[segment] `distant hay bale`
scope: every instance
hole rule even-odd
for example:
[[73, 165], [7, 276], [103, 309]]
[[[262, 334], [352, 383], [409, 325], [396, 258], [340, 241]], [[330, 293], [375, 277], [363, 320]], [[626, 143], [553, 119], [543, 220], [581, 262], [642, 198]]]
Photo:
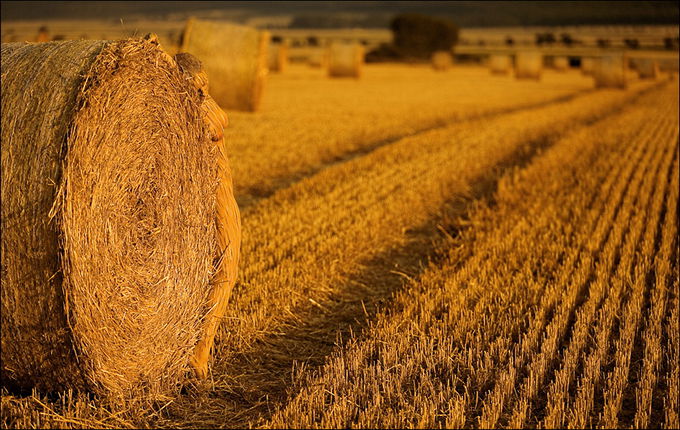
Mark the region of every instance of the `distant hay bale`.
[[563, 57], [562, 56], [558, 57], [554, 57], [553, 60], [553, 68], [558, 71], [567, 71], [569, 68], [569, 61], [567, 57]]
[[532, 79], [539, 80], [541, 76], [543, 61], [543, 57], [540, 52], [532, 51], [523, 51], [517, 53], [515, 64], [515, 77], [518, 79]]
[[445, 71], [452, 67], [453, 63], [453, 58], [450, 52], [446, 51], [437, 51], [432, 54], [431, 61], [432, 67], [437, 71]]
[[350, 77], [361, 78], [364, 61], [364, 47], [359, 44], [350, 44], [333, 42], [329, 45], [328, 52], [328, 73], [330, 77]]
[[508, 55], [495, 54], [490, 56], [489, 61], [489, 66], [492, 74], [508, 74], [511, 69], [511, 57]]
[[51, 40], [50, 36], [49, 35], [48, 28], [45, 26], [41, 26], [38, 31], [38, 33], [36, 37], [36, 42], [47, 42]]
[[592, 75], [594, 67], [594, 62], [596, 61], [592, 58], [584, 57], [582, 58], [581, 59], [581, 71], [583, 75]]
[[288, 63], [288, 42], [289, 41], [285, 40], [280, 43], [275, 44], [271, 43], [268, 50], [268, 67], [269, 71], [283, 73], [287, 67]]
[[649, 58], [640, 58], [635, 61], [636, 68], [640, 79], [657, 79], [659, 76], [659, 65], [657, 60]]
[[186, 23], [179, 51], [193, 54], [202, 62], [210, 81], [210, 94], [222, 108], [249, 111], [257, 111], [260, 106], [267, 73], [267, 59], [270, 34], [254, 28], [222, 22], [197, 20], [193, 18]]
[[173, 56], [179, 52], [180, 48], [180, 43], [179, 36], [173, 32], [164, 33], [158, 34], [158, 40], [163, 50], [170, 55]]
[[320, 48], [315, 48], [311, 50], [307, 59], [307, 62], [310, 67], [319, 68], [323, 68], [327, 67], [328, 63], [328, 50], [325, 48], [318, 47]]
[[200, 335], [203, 318], [208, 312], [208, 293], [216, 246], [215, 197], [217, 182], [217, 160], [201, 106], [201, 95], [186, 81], [174, 60], [161, 50], [154, 38], [113, 41], [80, 40], [59, 42], [2, 44], [2, 141], [1, 188], [2, 206], [1, 373], [3, 386], [57, 390], [67, 387], [84, 388], [115, 398], [159, 398], [176, 392]]
[[659, 68], [660, 71], [678, 73], [680, 66], [680, 62], [678, 57], [673, 58], [662, 58], [658, 60]]
[[626, 61], [624, 55], [605, 55], [598, 58], [596, 58], [593, 67], [593, 76], [596, 88], [616, 88], [625, 89], [627, 85], [626, 78]]

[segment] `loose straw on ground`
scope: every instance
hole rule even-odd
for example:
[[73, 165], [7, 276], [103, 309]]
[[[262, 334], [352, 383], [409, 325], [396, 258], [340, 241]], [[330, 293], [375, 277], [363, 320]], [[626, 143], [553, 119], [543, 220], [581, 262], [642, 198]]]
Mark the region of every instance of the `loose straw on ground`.
[[77, 386], [117, 398], [162, 397], [177, 393], [203, 330], [204, 319], [208, 312], [211, 275], [215, 270], [216, 228], [215, 223], [218, 162], [202, 109], [203, 97], [182, 74], [174, 60], [160, 49], [155, 37], [114, 41], [75, 41], [2, 44], [2, 378], [4, 386], [53, 390]]

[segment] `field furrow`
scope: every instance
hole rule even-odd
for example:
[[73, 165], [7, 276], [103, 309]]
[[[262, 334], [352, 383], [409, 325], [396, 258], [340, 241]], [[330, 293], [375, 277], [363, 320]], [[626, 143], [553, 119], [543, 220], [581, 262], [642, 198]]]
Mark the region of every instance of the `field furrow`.
[[295, 64], [285, 73], [271, 75], [259, 113], [228, 112], [230, 123], [225, 133], [241, 213], [242, 239], [238, 278], [217, 336], [207, 380], [187, 379], [179, 396], [141, 411], [107, 401], [86, 392], [1, 392], [0, 427], [61, 428], [516, 428], [655, 427], [680, 427], [680, 282], [678, 278], [678, 79], [673, 74], [657, 80], [632, 80], [626, 90], [593, 88], [592, 78], [572, 69], [564, 73], [547, 70], [540, 82], [490, 74], [486, 68], [467, 66], [440, 73], [422, 65], [382, 64], [368, 66], [362, 79], [328, 79], [324, 72]]
[[[663, 224], [661, 224], [661, 240], [658, 246], [659, 251], [654, 258], [654, 276], [649, 309], [646, 319], [647, 323], [642, 338], [644, 342], [644, 355], [643, 362], [635, 392], [636, 402], [634, 428], [649, 428], [652, 417], [653, 407], [652, 403], [654, 399], [660, 399], [657, 389], [658, 374], [662, 364], [663, 347], [662, 340], [662, 325], [666, 310], [670, 288], [673, 282], [672, 263], [673, 246], [677, 246], [677, 215], [674, 211], [673, 203], [678, 201], [678, 161], [677, 152], [673, 151], [676, 156], [671, 170], [668, 175], [670, 196], [664, 197], [665, 205], [663, 209]], [[655, 409], [661, 411], [662, 406]]]
[[[649, 227], [639, 252], [628, 251], [624, 255], [635, 255], [639, 260], [629, 268], [625, 281], [631, 289], [629, 300], [623, 313], [619, 330], [619, 337], [614, 346], [615, 354], [614, 358], [615, 364], [613, 371], [605, 376], [607, 384], [604, 394], [604, 414], [600, 425], [606, 428], [614, 428], [619, 427], [619, 415], [624, 394], [627, 387], [631, 356], [635, 342], [645, 294], [648, 283], [648, 273], [654, 253], [654, 239], [656, 235], [656, 229], [663, 223], [658, 218], [664, 199], [665, 186], [667, 181], [668, 166], [671, 162], [675, 152], [670, 148], [666, 151], [658, 151], [659, 157], [664, 155], [666, 160], [663, 164], [654, 166], [660, 177], [655, 181], [649, 181], [654, 185], [658, 184], [654, 203], [651, 209]], [[677, 142], [677, 134], [665, 141]], [[647, 193], [652, 194], [651, 190]]]
[[[575, 372], [581, 360], [587, 360], [583, 365], [584, 376], [580, 381], [580, 391], [576, 398], [571, 415], [573, 421], [570, 426], [584, 426], [592, 413], [593, 400], [592, 395], [587, 403], [582, 395], [592, 392], [593, 387], [589, 385], [594, 377], [599, 380], [600, 364], [606, 360], [605, 354], [609, 351], [608, 343], [609, 335], [613, 322], [613, 316], [618, 314], [621, 302], [627, 296], [626, 289], [630, 274], [639, 262], [635, 252], [639, 245], [628, 239], [622, 249], [618, 251], [619, 266], [610, 279], [600, 279], [597, 283], [603, 283], [607, 293], [607, 297], [603, 305], [598, 312], [598, 317], [587, 324], [593, 327], [592, 337], [603, 344], [594, 345], [591, 351], [580, 357], [569, 358], [574, 360], [572, 372]], [[633, 221], [627, 239], [634, 235], [639, 240], [645, 240], [655, 231], [650, 231], [641, 216], [654, 217], [653, 209], [648, 209], [648, 213], [641, 211]], [[544, 423], [546, 427], [552, 425], [556, 422], [561, 423], [567, 420], [566, 403], [569, 399], [568, 385], [561, 394], [560, 409], [552, 409]], [[672, 128], [666, 125], [666, 134], [650, 134], [652, 143], [657, 142], [668, 142], [668, 132]], [[654, 176], [650, 174], [647, 180], [647, 187], [656, 185]], [[648, 208], [648, 205], [638, 203], [631, 206], [635, 207]], [[664, 153], [663, 148], [654, 149], [655, 154]], [[643, 195], [652, 195], [651, 191], [643, 190]], [[658, 167], [653, 165], [652, 172], [657, 171]], [[570, 378], [574, 378], [573, 373]]]
[[[638, 204], [647, 210], [660, 155], [667, 155], [675, 141], [658, 129], [672, 119], [674, 96], [668, 88], [642, 98], [614, 118], [608, 118], [588, 128], [594, 139], [583, 139], [583, 132], [560, 141], [545, 155], [555, 164], [539, 163], [541, 183], [517, 181], [508, 186], [508, 192], [530, 190], [543, 206], [530, 211], [532, 204], [510, 199], [506, 206], [500, 198], [491, 216], [482, 210], [479, 219], [470, 219], [475, 226], [475, 239], [501, 250], [494, 258], [497, 276], [471, 265], [484, 262], [470, 257], [461, 268], [457, 260], [427, 271], [405, 291], [399, 294], [393, 311], [383, 312], [362, 337], [352, 341], [318, 372], [311, 372], [300, 382], [301, 392], [279, 411], [266, 426], [367, 427], [473, 425], [476, 418], [466, 415], [476, 410], [490, 418], [496, 413], [474, 407], [490, 388], [485, 382], [494, 381], [503, 387], [499, 371], [505, 368], [503, 348], [522, 337], [529, 323], [520, 311], [526, 307], [543, 328], [542, 354], [527, 365], [524, 386], [519, 397], [510, 399], [530, 414], [522, 423], [537, 426], [530, 399], [554, 380], [552, 374], [564, 366], [556, 349], [567, 338], [566, 347], [580, 352], [589, 342], [589, 330], [569, 326], [578, 320], [584, 325], [596, 316], [609, 285], [607, 277], [621, 267], [621, 246], [637, 244], [645, 218], [633, 208]], [[532, 240], [550, 237], [533, 231], [533, 225], [540, 231], [543, 217], [550, 218], [554, 236], [568, 238], [566, 244], [593, 252], [590, 263], [579, 258], [584, 267], [593, 267], [581, 275], [586, 295], [570, 303], [555, 299], [556, 309], [536, 308], [551, 300], [541, 300], [543, 276], [560, 276], [561, 270], [578, 272], [578, 268], [539, 264], [529, 257], [525, 260], [529, 272], [535, 272], [533, 287], [528, 277], [516, 276], [517, 284], [503, 276], [506, 265], [511, 271], [520, 266], [503, 258], [504, 235], [494, 236], [494, 229], [507, 233], [518, 226], [519, 212], [524, 215], [527, 244], [515, 248], [511, 258], [523, 258], [532, 247], [542, 256], [547, 248]], [[576, 212], [555, 196], [586, 193], [570, 203], [587, 203], [610, 172], [618, 177], [622, 203], [610, 200], [602, 205], [612, 221], [600, 223], [599, 236], [586, 231], [574, 232], [570, 217]], [[611, 170], [601, 170], [616, 153], [630, 175], [616, 173], [616, 161], [608, 165]], [[626, 150], [627, 145], [642, 147], [641, 166]], [[512, 357], [506, 378], [514, 379], [524, 370], [513, 371]], [[578, 168], [553, 169], [566, 160], [573, 161]], [[560, 256], [559, 250], [563, 245], [559, 240], [554, 253], [545, 257]], [[578, 297], [579, 287], [575, 286], [567, 293]], [[587, 148], [599, 145], [606, 149], [599, 152]], [[581, 180], [590, 175], [603, 175], [599, 179]], [[648, 127], [649, 118], [661, 118]], [[513, 383], [506, 383], [508, 392], [512, 393]], [[609, 217], [595, 213], [596, 220]], [[565, 413], [568, 396], [560, 410]], [[560, 261], [573, 261], [567, 254]], [[526, 293], [516, 293], [523, 286]], [[478, 255], [476, 242], [473, 254]], [[590, 206], [580, 209], [587, 213]]]
[[[324, 170], [248, 208], [243, 214], [242, 277], [235, 290], [233, 301], [225, 318], [213, 373], [221, 376], [213, 382], [216, 393], [213, 405], [195, 413], [209, 417], [212, 407], [224, 409], [229, 403], [238, 410], [254, 408], [252, 414], [266, 413], [269, 403], [282, 400], [290, 380], [291, 367], [296, 361], [317, 367], [332, 350], [338, 335], [360, 325], [404, 283], [404, 278], [417, 275], [433, 249], [431, 239], [436, 233], [436, 219], [446, 205], [458, 206], [458, 215], [463, 214], [461, 200], [479, 197], [474, 189], [482, 182], [493, 188], [494, 167], [511, 166], [529, 158], [531, 153], [548, 145], [571, 128], [606, 115], [654, 88], [646, 83], [629, 92], [604, 91], [585, 95], [563, 103], [438, 129], [393, 143], [364, 156]], [[381, 266], [381, 273], [392, 271], [398, 274], [388, 282], [375, 282], [373, 265]], [[244, 417], [239, 415], [230, 425], [238, 425]], [[400, 248], [397, 258], [391, 253]]]
[[[550, 290], [544, 296], [543, 302], [539, 306], [539, 312], [546, 312], [553, 307], [555, 303], [573, 303], [579, 290], [578, 286], [588, 282], [591, 278], [595, 259], [601, 251], [614, 224], [614, 218], [619, 212], [620, 206], [632, 178], [633, 173], [638, 166], [636, 161], [644, 154], [648, 154], [645, 142], [637, 141], [638, 145], [632, 145], [623, 153], [608, 160], [609, 164], [601, 170], [610, 173], [605, 175], [603, 187], [594, 182], [588, 187], [593, 190], [599, 189], [600, 193], [592, 193], [591, 199], [596, 200], [591, 204], [576, 201], [576, 207], [581, 207], [585, 214], [585, 221], [575, 217], [571, 217], [575, 226], [582, 226], [583, 230], [576, 233], [588, 244], [584, 249], [567, 245], [567, 249], [571, 251], [563, 265], [558, 277], [553, 283]], [[505, 399], [514, 390], [515, 378], [510, 378], [508, 374], [517, 375], [528, 358], [533, 355], [539, 341], [538, 336], [547, 329], [541, 323], [543, 319], [539, 319], [525, 335], [526, 343], [522, 342], [522, 353], [514, 358], [513, 363], [499, 379], [508, 381], [505, 387], [494, 388], [494, 394], [485, 399], [485, 410], [481, 422], [490, 426], [494, 425], [500, 416]], [[521, 399], [514, 418], [523, 422], [523, 415], [527, 413], [529, 404], [526, 399]], [[583, 136], [583, 140], [594, 139], [593, 135]], [[571, 311], [566, 305], [562, 305], [563, 312]], [[494, 411], [495, 419], [490, 419], [489, 414]], [[575, 195], [586, 197], [589, 195], [575, 193]], [[630, 163], [622, 163], [627, 159], [632, 159]], [[596, 178], [596, 174], [588, 177]]]
[[[321, 168], [362, 155], [375, 149], [408, 136], [468, 119], [483, 118], [564, 101], [592, 90], [592, 85], [588, 77], [549, 75], [542, 83], [514, 80], [509, 77], [492, 76], [485, 70], [466, 68], [455, 70], [446, 76], [418, 66], [378, 66], [370, 67], [361, 80], [326, 80], [321, 71], [295, 66], [286, 74], [270, 76], [261, 113], [228, 112], [230, 124], [225, 133], [234, 172], [236, 195], [240, 205], [247, 205], [277, 190], [318, 172]], [[420, 72], [421, 78], [413, 80], [414, 72]], [[347, 105], [348, 99], [353, 102], [350, 109]]]

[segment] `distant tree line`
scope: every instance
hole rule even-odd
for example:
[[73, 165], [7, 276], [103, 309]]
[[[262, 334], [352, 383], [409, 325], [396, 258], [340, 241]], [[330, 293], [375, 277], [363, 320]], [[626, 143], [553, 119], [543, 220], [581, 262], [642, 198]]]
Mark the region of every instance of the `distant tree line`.
[[390, 28], [393, 34], [393, 42], [388, 44], [382, 44], [377, 48], [367, 54], [366, 61], [370, 62], [394, 60], [420, 60], [429, 59], [434, 52], [441, 50], [449, 51], [457, 44], [459, 28], [448, 18], [433, 17], [415, 13], [408, 13], [395, 16], [390, 23]]

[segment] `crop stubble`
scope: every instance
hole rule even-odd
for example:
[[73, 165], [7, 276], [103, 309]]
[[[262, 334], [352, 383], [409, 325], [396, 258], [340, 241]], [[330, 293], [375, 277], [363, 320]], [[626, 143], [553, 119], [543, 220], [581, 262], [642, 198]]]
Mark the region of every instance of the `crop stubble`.
[[[515, 185], [505, 180], [499, 186], [497, 207], [487, 213], [480, 211], [472, 256], [463, 267], [457, 269], [459, 250], [444, 266], [432, 267], [397, 297], [395, 306], [385, 311], [362, 339], [353, 341], [316, 374], [301, 381], [302, 392], [282, 408], [266, 426], [454, 426], [536, 426], [633, 425], [631, 414], [621, 411], [622, 398], [636, 394], [630, 364], [631, 352], [642, 345], [658, 354], [668, 385], [667, 415], [672, 415], [672, 361], [660, 358], [674, 352], [672, 342], [663, 355], [656, 339], [634, 337], [645, 312], [643, 304], [648, 285], [656, 285], [651, 295], [674, 297], [667, 287], [674, 277], [670, 253], [674, 246], [677, 193], [677, 97], [674, 88], [649, 94], [624, 112], [583, 129], [558, 142], [555, 148], [523, 172]], [[640, 423], [647, 410], [639, 393], [635, 423]], [[656, 284], [646, 282], [650, 273], [662, 281]], [[671, 420], [651, 424], [673, 426]], [[620, 325], [617, 337], [612, 332], [613, 325]], [[590, 403], [580, 393], [590, 393]], [[636, 383], [638, 392], [646, 387]], [[668, 315], [662, 307], [657, 313]]]
[[[578, 89], [565, 83], [531, 100], [542, 106], [441, 127], [391, 142], [367, 154], [328, 167], [313, 175], [309, 172], [362, 146], [372, 149], [377, 141], [441, 124], [441, 117], [411, 119], [403, 106], [390, 110], [376, 134], [366, 134], [372, 123], [352, 124], [348, 106], [331, 107], [327, 115], [343, 112], [337, 122], [288, 124], [289, 136], [266, 148], [254, 146], [264, 136], [282, 136], [286, 115], [281, 108], [272, 119], [232, 114], [233, 137], [235, 165], [242, 162], [242, 193], [249, 194], [261, 184], [269, 198], [253, 199], [243, 215], [244, 231], [242, 274], [224, 323], [213, 369], [212, 393], [185, 396], [160, 413], [123, 421], [79, 395], [52, 401], [38, 395], [25, 402], [3, 395], [3, 423], [79, 426], [87, 425], [238, 426], [258, 424], [265, 426], [438, 426], [473, 426], [485, 423], [534, 425], [559, 421], [571, 426], [601, 419], [593, 411], [593, 401], [602, 409], [607, 391], [609, 409], [617, 409], [617, 393], [604, 386], [599, 363], [612, 360], [610, 350], [616, 316], [601, 309], [618, 308], [632, 293], [601, 303], [605, 290], [628, 291], [628, 284], [617, 281], [608, 286], [596, 281], [622, 265], [621, 240], [644, 216], [629, 214], [635, 187], [648, 187], [638, 195], [644, 200], [654, 187], [650, 157], [652, 145], [668, 149], [668, 111], [676, 86], [639, 96], [651, 84], [634, 84], [629, 92], [601, 91], [555, 102]], [[675, 282], [669, 274], [652, 295], [660, 309], [647, 330], [667, 333], [664, 353], [651, 343], [645, 361], [638, 411], [665, 392], [665, 424], [677, 419], [678, 392], [670, 387], [680, 372], [669, 364], [679, 335], [665, 301], [677, 307], [677, 294], [663, 293]], [[491, 206], [478, 208], [479, 184], [505, 173]], [[515, 175], [506, 172], [519, 158], [555, 144], [555, 148]], [[626, 369], [626, 349], [615, 368], [627, 397], [636, 396]], [[377, 262], [396, 273], [397, 281], [388, 282], [371, 276]], [[650, 260], [657, 271], [677, 272], [661, 253]], [[649, 127], [657, 136], [642, 139], [642, 118], [657, 118]], [[428, 255], [438, 252], [450, 256], [425, 270]], [[286, 151], [306, 155], [296, 164], [285, 166]], [[275, 168], [262, 171], [262, 153], [271, 153]], [[635, 422], [659, 422], [659, 415], [638, 413]], [[291, 176], [301, 180], [277, 191], [276, 181]], [[512, 103], [496, 99], [487, 110], [511, 107]], [[338, 349], [337, 332], [350, 337], [348, 345]], [[670, 384], [650, 401], [643, 393]], [[250, 134], [241, 135], [248, 122], [262, 124]], [[414, 231], [421, 233], [416, 248], [408, 248]], [[359, 336], [352, 336], [379, 312], [377, 318]], [[435, 236], [438, 226], [457, 237]], [[615, 114], [611, 113], [628, 102], [634, 106]], [[664, 233], [661, 241], [673, 241], [676, 235]], [[476, 208], [468, 220], [458, 220], [472, 208]], [[403, 257], [407, 249], [424, 255]], [[577, 379], [571, 369], [584, 369]], [[660, 369], [658, 381], [650, 369]], [[584, 326], [595, 317], [596, 327]], [[583, 413], [580, 404], [592, 405]], [[621, 149], [618, 142], [632, 142]], [[465, 228], [461, 237], [454, 229]]]

